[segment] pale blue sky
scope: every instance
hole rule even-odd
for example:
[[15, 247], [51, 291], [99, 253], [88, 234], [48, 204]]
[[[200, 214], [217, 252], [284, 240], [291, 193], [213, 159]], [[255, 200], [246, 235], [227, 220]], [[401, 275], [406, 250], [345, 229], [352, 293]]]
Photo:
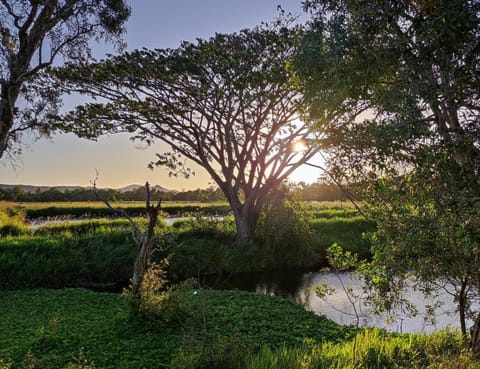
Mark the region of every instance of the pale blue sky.
[[[196, 176], [187, 180], [180, 178], [169, 178], [166, 170], [159, 168], [152, 171], [147, 168], [148, 162], [154, 159], [155, 153], [167, 148], [159, 144], [147, 149], [138, 149], [135, 143], [130, 142], [128, 134], [101, 138], [97, 143], [79, 139], [72, 135], [57, 135], [51, 140], [43, 139], [27, 146], [22, 157], [15, 162], [15, 169], [11, 164], [4, 161], [0, 166], [0, 183], [44, 185], [89, 185], [97, 170], [99, 174], [98, 186], [103, 187], [121, 187], [129, 184], [149, 182], [174, 189], [206, 188], [210, 182], [208, 175], [200, 169], [196, 167]], [[255, 26], [263, 21], [270, 21], [277, 16], [277, 5], [281, 5], [285, 11], [301, 14], [301, 0], [130, 0], [132, 15], [127, 25], [126, 39], [129, 50], [143, 47], [154, 48], [174, 48], [183, 40], [193, 41], [197, 38], [208, 38], [216, 32], [228, 33]], [[321, 175], [311, 168], [298, 170], [293, 179], [312, 181]], [[112, 50], [102, 45], [94, 48], [95, 56], [100, 58]], [[77, 101], [72, 97], [65, 99], [65, 108], [74, 106]]]

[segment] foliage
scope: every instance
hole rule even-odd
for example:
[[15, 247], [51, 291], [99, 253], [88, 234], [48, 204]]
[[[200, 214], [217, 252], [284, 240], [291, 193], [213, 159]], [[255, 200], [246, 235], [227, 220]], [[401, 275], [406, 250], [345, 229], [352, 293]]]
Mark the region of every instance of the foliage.
[[[12, 155], [21, 135], [26, 129], [41, 134], [47, 134], [55, 128], [55, 124], [45, 124], [45, 116], [57, 110], [60, 104], [59, 97], [60, 91], [38, 81], [38, 74], [51, 65], [60, 54], [64, 59], [76, 62], [87, 59], [90, 55], [89, 41], [93, 39], [98, 40], [113, 41], [118, 47], [122, 47], [121, 36], [124, 31], [124, 25], [130, 14], [130, 7], [122, 0], [76, 0], [72, 1], [60, 0], [43, 2], [22, 0], [4, 0], [0, 4], [0, 159], [7, 150]], [[20, 101], [23, 108], [19, 109]]]
[[[184, 42], [176, 49], [138, 50], [81, 68], [73, 66], [57, 70], [57, 75], [62, 81], [60, 88], [70, 92], [75, 91], [103, 99], [105, 103], [92, 103], [83, 105], [62, 117], [54, 117], [72, 125], [71, 130], [84, 137], [95, 138], [102, 134], [129, 131], [137, 138], [149, 145], [161, 140], [171, 146], [172, 152], [158, 154], [158, 160], [151, 165], [166, 165], [173, 175], [193, 175], [185, 166], [184, 158], [191, 160], [205, 169], [223, 193], [231, 206], [237, 226], [237, 244], [248, 243], [253, 239], [256, 224], [267, 193], [286, 178], [301, 164], [310, 159], [319, 148], [315, 144], [316, 133], [311, 132], [309, 125], [297, 119], [303, 108], [303, 96], [291, 83], [291, 75], [287, 68], [291, 61], [301, 35], [300, 29], [291, 29], [281, 21], [271, 25], [266, 24], [232, 34], [218, 34], [207, 40], [198, 39], [195, 43]], [[314, 140], [303, 152], [292, 151], [292, 143], [307, 138]]]
[[[479, 204], [472, 200], [480, 195], [478, 188], [471, 188], [467, 177], [463, 177], [459, 174], [465, 169], [451, 159], [436, 161], [430, 154], [426, 159], [430, 165], [407, 176], [398, 179], [386, 178], [373, 186], [371, 212], [379, 222], [378, 229], [373, 238], [374, 261], [383, 276], [373, 284], [400, 288], [405, 275], [411, 274], [417, 278], [410, 278], [410, 283], [426, 293], [434, 294], [439, 288], [448, 292], [457, 303], [462, 331], [467, 332], [466, 319], [475, 320], [480, 312], [474, 303], [480, 294], [479, 286], [478, 265], [480, 258], [479, 245], [480, 241]], [[444, 166], [440, 177], [437, 171], [440, 166]], [[377, 289], [381, 295], [385, 287]], [[393, 302], [385, 299], [389, 305]], [[388, 274], [382, 273], [388, 269]]]
[[140, 285], [138, 296], [134, 296], [131, 289], [124, 291], [124, 295], [130, 303], [133, 316], [147, 321], [152, 320], [159, 320], [167, 324], [173, 325], [182, 323], [188, 318], [190, 306], [188, 306], [187, 299], [188, 295], [192, 293], [192, 290], [195, 285], [194, 280], [186, 280], [178, 284], [172, 285], [167, 278], [167, 272], [169, 264], [168, 259], [164, 259], [157, 263], [149, 263], [146, 269]]
[[0, 205], [0, 236], [17, 236], [28, 232], [27, 228], [25, 224], [24, 214], [19, 208], [5, 207]]
[[271, 191], [267, 199], [257, 227], [256, 238], [256, 242], [263, 251], [276, 261], [275, 267], [279, 269], [284, 268], [301, 268], [309, 264], [319, 263], [319, 257], [313, 252], [314, 235], [309, 222], [309, 214], [302, 205], [302, 204], [289, 195], [286, 188], [278, 187]]
[[[189, 342], [203, 342], [205, 335], [203, 317], [207, 319], [208, 336], [210, 344], [219, 343], [238, 342], [241, 347], [259, 348], [268, 344], [271, 348], [294, 347], [308, 337], [316, 342], [340, 341], [348, 337], [349, 330], [304, 310], [302, 306], [283, 299], [242, 292], [200, 291], [196, 294], [189, 294], [188, 300], [192, 305], [191, 313], [199, 321], [190, 319], [179, 325], [173, 325], [160, 321], [150, 323], [129, 318], [129, 309], [124, 299], [118, 294], [95, 293], [83, 290], [39, 290], [0, 292], [0, 359], [7, 363], [12, 362], [11, 369], [24, 368], [24, 361], [28, 356], [33, 368], [49, 369], [64, 368], [82, 353], [82, 357], [98, 369], [167, 368], [180, 351], [188, 352], [192, 346]], [[213, 351], [222, 352], [220, 348], [211, 346]]]
[[457, 368], [474, 369], [480, 364], [462, 349], [462, 338], [458, 333], [450, 331], [440, 331], [429, 336], [421, 335], [400, 335], [388, 334], [380, 330], [373, 329], [363, 331], [358, 338], [358, 362], [354, 363], [352, 359], [354, 347], [353, 342], [339, 343], [328, 343], [320, 345], [307, 341], [301, 346], [295, 349], [283, 348], [279, 350], [273, 350], [267, 347], [255, 355], [251, 355], [244, 367], [250, 369], [295, 369], [299, 368], [310, 369], [316, 368], [329, 369], [374, 369], [393, 368], [416, 369], [438, 368], [451, 369]]
[[[304, 2], [312, 17], [297, 65], [297, 76], [313, 106], [310, 112], [324, 133], [331, 160], [329, 167], [330, 173], [338, 181], [356, 184], [356, 192], [365, 203], [368, 216], [377, 223], [378, 231], [374, 239], [374, 264], [379, 270], [369, 270], [366, 277], [376, 281], [378, 302], [382, 301], [391, 308], [396, 298], [403, 299], [400, 292], [411, 273], [417, 278], [411, 281], [428, 294], [436, 284], [446, 286], [459, 305], [461, 330], [466, 333], [465, 317], [471, 313], [475, 321], [471, 346], [480, 353], [480, 316], [478, 311], [470, 311], [471, 298], [478, 299], [478, 252], [480, 225], [477, 219], [478, 210], [480, 161], [478, 121], [480, 109], [478, 94], [480, 15], [480, 2], [462, 0], [429, 2], [363, 1], [344, 0], [340, 1], [314, 0]], [[345, 112], [334, 123], [324, 122], [323, 111], [342, 103]]]

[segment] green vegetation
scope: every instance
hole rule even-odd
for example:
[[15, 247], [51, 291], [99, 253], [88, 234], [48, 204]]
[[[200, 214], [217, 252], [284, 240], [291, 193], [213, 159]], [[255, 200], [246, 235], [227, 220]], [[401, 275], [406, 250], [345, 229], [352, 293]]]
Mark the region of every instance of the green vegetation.
[[302, 343], [305, 338], [315, 342], [343, 340], [350, 336], [350, 331], [304, 310], [302, 306], [284, 299], [242, 292], [204, 291], [193, 291], [186, 302], [190, 318], [174, 325], [159, 321], [144, 322], [129, 318], [128, 306], [119, 294], [96, 293], [84, 290], [33, 290], [29, 291], [0, 292], [0, 359], [5, 363], [12, 362], [12, 369], [28, 367], [45, 369], [54, 368], [64, 368], [82, 357], [97, 368], [168, 368], [170, 363], [176, 356], [197, 348], [206, 348], [219, 342], [229, 342], [245, 349], [257, 351], [266, 344], [273, 349], [284, 347], [294, 347]]
[[[60, 217], [108, 217], [119, 215], [105, 206], [102, 202], [69, 202], [63, 203], [59, 202], [57, 203], [21, 203], [17, 205], [17, 203], [10, 203], [12, 207], [17, 207], [23, 211], [28, 219]], [[230, 212], [230, 207], [224, 203], [191, 203], [165, 202], [162, 206], [162, 212], [167, 216], [211, 215], [225, 215]], [[125, 209], [130, 216], [141, 216], [146, 214], [144, 202], [112, 202], [112, 207]]]
[[[240, 248], [234, 247], [235, 225], [233, 218], [228, 216], [221, 220], [198, 217], [176, 221], [171, 228], [160, 222], [158, 232], [168, 234], [168, 239], [174, 239], [174, 245], [164, 253], [156, 253], [153, 260], [158, 261], [166, 256], [170, 257], [169, 278], [176, 281], [202, 274], [245, 272], [280, 269], [309, 269], [321, 266], [324, 262], [325, 250], [335, 241], [362, 256], [369, 257], [369, 244], [361, 235], [373, 229], [372, 225], [359, 217], [334, 217], [328, 213], [352, 215], [353, 208], [341, 204], [341, 208], [325, 209], [325, 204], [305, 205], [303, 210], [295, 209], [290, 202], [281, 210], [272, 211], [268, 217], [261, 220], [258, 241]], [[4, 237], [0, 238], [0, 288], [21, 288], [44, 287], [51, 288], [72, 287], [86, 287], [102, 290], [116, 290], [128, 284], [135, 254], [129, 225], [126, 219], [98, 220], [55, 224], [33, 228], [28, 227], [23, 223], [22, 210], [5, 205], [4, 212], [0, 212], [1, 219], [0, 228]], [[63, 208], [67, 213], [76, 207], [64, 204]], [[211, 210], [224, 205], [202, 206]], [[297, 232], [290, 232], [292, 224], [297, 224]], [[44, 212], [39, 203], [31, 207]], [[304, 223], [313, 216], [317, 216], [308, 223]], [[136, 222], [146, 222], [141, 217]], [[190, 208], [185, 203], [182, 208]]]
[[[0, 291], [0, 369], [44, 369], [157, 368], [226, 369], [295, 368], [377, 369], [389, 367], [421, 369], [434, 368], [457, 368], [474, 369], [479, 365], [464, 348], [463, 336], [456, 332], [440, 332], [430, 336], [389, 334], [378, 330], [360, 330], [357, 336], [353, 327], [343, 327], [308, 312], [301, 306], [289, 300], [236, 291], [192, 290], [191, 282], [172, 288], [163, 278], [181, 280], [202, 273], [263, 270], [275, 267], [283, 254], [272, 253], [272, 247], [262, 248], [252, 243], [242, 248], [234, 247], [235, 225], [231, 216], [220, 220], [200, 218], [182, 219], [169, 228], [161, 221], [157, 230], [175, 239], [176, 246], [168, 250], [170, 257], [169, 274], [159, 269], [163, 282], [153, 279], [148, 288], [152, 288], [143, 301], [141, 314], [133, 314], [129, 300], [116, 293], [100, 293], [81, 289]], [[34, 229], [25, 226], [22, 212], [2, 208], [0, 229], [14, 229], [0, 239], [0, 289], [82, 286], [97, 290], [118, 290], [126, 285], [131, 275], [135, 253], [127, 220], [94, 220], [45, 226]], [[293, 222], [310, 220], [307, 228], [299, 227], [300, 232], [312, 230], [312, 250], [323, 255], [331, 242], [336, 241], [368, 255], [368, 242], [360, 234], [376, 229], [373, 225], [361, 218], [352, 207], [326, 208], [324, 204], [307, 205], [295, 210], [295, 204], [286, 202], [280, 207], [272, 208], [269, 218], [260, 222], [260, 230], [274, 229], [284, 221]], [[280, 242], [292, 243], [280, 227], [268, 241], [275, 246]], [[158, 293], [155, 286], [167, 291]], [[166, 255], [155, 255], [157, 261]]]
[[0, 292], [0, 362], [3, 368], [15, 369], [26, 368], [38, 369], [77, 368], [115, 369], [150, 368], [216, 368], [229, 369], [239, 368], [262, 369], [332, 368], [351, 369], [355, 368], [374, 369], [395, 367], [400, 368], [477, 368], [479, 363], [470, 359], [470, 355], [462, 350], [462, 337], [458, 333], [446, 331], [427, 336], [388, 334], [379, 330], [366, 330], [357, 337], [356, 363], [353, 359], [352, 331], [306, 311], [299, 305], [284, 299], [242, 292], [193, 290], [184, 302], [184, 320], [173, 323], [165, 320], [143, 321], [131, 317], [127, 303], [119, 294], [97, 293], [79, 289], [68, 290], [39, 290]]
[[316, 344], [306, 341], [302, 347], [293, 349], [285, 348], [274, 350], [266, 348], [249, 360], [246, 369], [295, 369], [299, 368], [308, 369], [354, 369], [358, 368], [367, 369], [383, 369], [387, 368], [410, 369], [428, 369], [432, 368], [453, 369], [461, 368], [466, 369], [474, 369], [479, 367], [480, 363], [472, 359], [471, 355], [462, 349], [463, 343], [461, 334], [451, 331], [441, 331], [428, 336], [419, 334], [400, 335], [390, 334], [380, 330], [374, 329], [364, 331], [357, 336], [357, 344], [355, 352], [353, 342]]

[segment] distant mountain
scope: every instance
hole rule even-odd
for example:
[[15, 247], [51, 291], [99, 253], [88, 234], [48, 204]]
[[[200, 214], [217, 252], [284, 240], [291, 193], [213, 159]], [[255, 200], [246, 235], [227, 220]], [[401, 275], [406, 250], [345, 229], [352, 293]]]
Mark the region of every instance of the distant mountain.
[[[0, 188], [5, 189], [9, 189], [18, 188], [26, 192], [33, 193], [38, 189], [42, 192], [47, 191], [54, 188], [61, 192], [76, 190], [84, 188], [84, 189], [88, 189], [92, 186], [87, 187], [77, 186], [46, 186], [24, 185], [20, 184], [16, 185], [6, 184], [0, 184]], [[136, 184], [132, 184], [115, 190], [121, 193], [130, 191], [134, 191], [145, 186]], [[154, 190], [160, 192], [175, 192], [177, 191], [167, 189], [159, 185], [154, 185], [156, 186], [151, 186], [151, 190]]]
[[[134, 184], [129, 185], [124, 187], [118, 188], [115, 190], [121, 193], [122, 193], [130, 191], [135, 191], [139, 189], [144, 187], [144, 185]], [[150, 189], [153, 190], [160, 192], [177, 192], [173, 190], [170, 190], [159, 185], [153, 185], [155, 186], [150, 186]]]

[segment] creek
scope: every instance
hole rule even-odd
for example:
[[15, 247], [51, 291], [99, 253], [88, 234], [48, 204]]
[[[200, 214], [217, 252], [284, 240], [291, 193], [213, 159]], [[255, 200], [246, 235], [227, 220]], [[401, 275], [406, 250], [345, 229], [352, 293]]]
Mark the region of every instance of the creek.
[[[349, 302], [338, 275], [332, 273], [316, 272], [305, 273], [297, 271], [278, 271], [269, 273], [255, 273], [210, 277], [204, 281], [209, 288], [220, 289], [235, 289], [291, 298], [301, 304], [307, 309], [319, 315], [323, 315], [339, 324], [346, 325], [355, 325], [356, 318], [352, 304]], [[459, 320], [453, 297], [444, 291], [438, 291], [435, 298], [425, 298], [421, 292], [410, 288], [406, 293], [408, 300], [414, 304], [418, 310], [417, 316], [409, 316], [405, 314], [399, 314], [394, 321], [387, 322], [385, 317], [379, 316], [369, 311], [367, 307], [362, 303], [362, 299], [357, 301], [356, 306], [360, 320], [360, 327], [380, 327], [393, 332], [406, 333], [422, 332], [429, 333], [442, 328], [459, 326]], [[339, 275], [346, 288], [351, 287], [358, 295], [362, 294], [363, 283], [360, 279], [351, 277], [348, 273]], [[326, 283], [335, 289], [334, 293], [325, 300], [318, 297], [312, 288], [322, 283]], [[426, 306], [434, 304], [436, 302], [441, 303], [440, 307], [435, 310], [435, 320], [430, 319], [426, 311]]]

